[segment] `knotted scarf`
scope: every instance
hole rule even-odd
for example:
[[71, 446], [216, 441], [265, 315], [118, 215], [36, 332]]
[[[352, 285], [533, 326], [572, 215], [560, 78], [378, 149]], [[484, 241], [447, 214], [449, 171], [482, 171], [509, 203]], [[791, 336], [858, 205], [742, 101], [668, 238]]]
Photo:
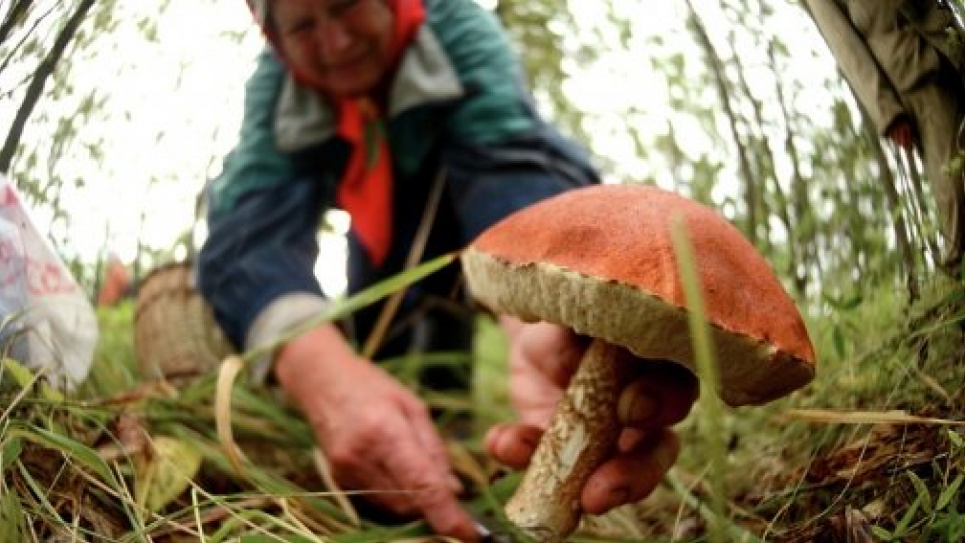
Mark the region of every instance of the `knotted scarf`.
[[[381, 266], [388, 254], [392, 240], [393, 210], [393, 169], [383, 113], [369, 97], [336, 100], [338, 119], [337, 134], [351, 145], [352, 151], [337, 192], [337, 202], [351, 216], [353, 230], [375, 266]], [[422, 0], [387, 0], [395, 16], [394, 31], [391, 44], [391, 70], [395, 70], [405, 49], [414, 38], [426, 15]]]

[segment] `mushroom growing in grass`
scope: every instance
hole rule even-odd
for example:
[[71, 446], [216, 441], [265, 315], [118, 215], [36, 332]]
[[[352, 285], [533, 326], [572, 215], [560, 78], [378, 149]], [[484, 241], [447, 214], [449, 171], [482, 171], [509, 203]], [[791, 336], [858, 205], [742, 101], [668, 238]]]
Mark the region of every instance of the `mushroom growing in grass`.
[[764, 260], [738, 230], [708, 207], [666, 191], [641, 185], [603, 185], [574, 190], [536, 204], [511, 215], [479, 236], [461, 256], [471, 295], [496, 313], [513, 315], [526, 321], [545, 321], [569, 327], [578, 334], [593, 338], [531, 461], [515, 495], [506, 506], [507, 517], [524, 532], [541, 542], [563, 541], [580, 523], [580, 493], [589, 475], [610, 455], [618, 439], [617, 398], [633, 365], [668, 360], [697, 373], [684, 294], [671, 237], [672, 222], [676, 216], [684, 224], [696, 256], [696, 269], [716, 357], [719, 397], [731, 406], [765, 403], [785, 395], [809, 382], [814, 376], [814, 352], [798, 309]]

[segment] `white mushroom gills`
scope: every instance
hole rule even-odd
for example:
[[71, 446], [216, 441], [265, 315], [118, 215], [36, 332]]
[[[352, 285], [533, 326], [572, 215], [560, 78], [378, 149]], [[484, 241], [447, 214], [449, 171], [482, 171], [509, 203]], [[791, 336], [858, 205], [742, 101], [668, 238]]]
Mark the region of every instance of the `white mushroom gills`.
[[616, 445], [621, 428], [617, 416], [617, 404], [620, 391], [631, 367], [633, 357], [626, 349], [597, 339], [590, 344], [536, 451], [516, 492], [505, 508], [507, 516], [520, 530], [541, 543], [561, 543], [578, 525], [582, 512], [580, 504], [581, 492], [590, 475], [611, 453]]

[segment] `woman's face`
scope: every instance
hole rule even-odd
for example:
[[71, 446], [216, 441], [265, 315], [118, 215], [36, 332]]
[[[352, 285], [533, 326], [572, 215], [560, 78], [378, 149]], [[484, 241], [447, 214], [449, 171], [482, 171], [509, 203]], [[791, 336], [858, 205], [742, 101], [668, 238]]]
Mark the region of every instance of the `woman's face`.
[[272, 22], [280, 47], [288, 61], [309, 84], [332, 96], [342, 98], [358, 96], [372, 91], [391, 68], [391, 44], [394, 28], [394, 15], [385, 0], [273, 0], [272, 5]]

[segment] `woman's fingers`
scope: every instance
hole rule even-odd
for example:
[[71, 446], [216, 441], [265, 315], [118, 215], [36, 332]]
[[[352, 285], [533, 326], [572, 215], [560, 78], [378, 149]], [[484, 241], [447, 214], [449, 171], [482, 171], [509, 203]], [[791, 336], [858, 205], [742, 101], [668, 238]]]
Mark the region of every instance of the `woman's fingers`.
[[520, 424], [507, 424], [493, 426], [488, 432], [485, 439], [486, 450], [497, 461], [513, 469], [526, 469], [543, 433], [541, 429], [535, 426]]
[[561, 390], [565, 388], [578, 367], [586, 346], [585, 342], [569, 329], [545, 322], [525, 324], [525, 328], [518, 334], [519, 359], [529, 365]]
[[581, 497], [581, 502], [584, 512], [591, 514], [601, 514], [615, 507], [642, 500], [652, 492], [675, 462], [680, 450], [679, 440], [671, 430], [665, 429], [638, 441], [635, 447], [616, 455], [605, 463], [593, 473], [584, 488]]
[[365, 383], [364, 387], [344, 387], [328, 395], [320, 395], [311, 402], [303, 402], [303, 410], [312, 422], [317, 440], [325, 451], [336, 479], [344, 489], [361, 491], [366, 499], [398, 515], [407, 516], [419, 515], [425, 518], [436, 533], [465, 541], [476, 541], [474, 522], [457, 501], [458, 483], [451, 470], [443, 440], [436, 430], [426, 405], [379, 368], [366, 362], [348, 366], [340, 377], [352, 383]]
[[[647, 434], [638, 430], [628, 429], [621, 437], [618, 451], [594, 472], [584, 487], [580, 501], [586, 513], [601, 514], [615, 507], [641, 500], [651, 493], [674, 463], [679, 453], [680, 445], [677, 437], [669, 428]], [[501, 463], [515, 469], [526, 469], [542, 433], [538, 427], [515, 424], [504, 424], [493, 427], [486, 436], [486, 447], [491, 456]]]
[[370, 500], [399, 515], [408, 516], [416, 514], [424, 518], [436, 533], [465, 541], [476, 541], [476, 533], [472, 519], [459, 503], [456, 495], [458, 489], [447, 458], [442, 439], [435, 430], [427, 410], [419, 403], [406, 401], [403, 397], [401, 410], [385, 418], [382, 439], [362, 454], [367, 460], [370, 469], [363, 474], [356, 471], [355, 477], [364, 479], [358, 487], [375, 491], [367, 496]]
[[581, 340], [570, 331], [562, 327], [546, 323], [519, 324], [514, 333], [510, 351], [510, 396], [519, 415], [519, 421], [525, 424], [546, 427], [565, 387], [578, 365], [585, 346]]
[[429, 411], [425, 404], [414, 398], [404, 406], [404, 412], [411, 422], [414, 434], [420, 445], [427, 453], [431, 462], [438, 466], [445, 466], [449, 489], [455, 494], [461, 493], [464, 489], [461, 483], [450, 468], [449, 457], [445, 442], [431, 419]]
[[477, 537], [472, 519], [459, 503], [457, 497], [458, 487], [449, 464], [444, 442], [435, 428], [428, 410], [422, 402], [413, 397], [404, 397], [400, 400], [402, 420], [393, 429], [394, 439], [387, 439], [379, 449], [382, 464], [386, 466], [391, 476], [396, 482], [396, 488], [406, 490], [401, 497], [413, 504], [436, 533], [455, 538], [461, 541], [473, 541]]
[[617, 415], [621, 425], [641, 429], [657, 429], [671, 426], [685, 419], [698, 395], [699, 389], [696, 377], [687, 369], [672, 363], [649, 363], [642, 366], [634, 380], [623, 389], [618, 400]]

